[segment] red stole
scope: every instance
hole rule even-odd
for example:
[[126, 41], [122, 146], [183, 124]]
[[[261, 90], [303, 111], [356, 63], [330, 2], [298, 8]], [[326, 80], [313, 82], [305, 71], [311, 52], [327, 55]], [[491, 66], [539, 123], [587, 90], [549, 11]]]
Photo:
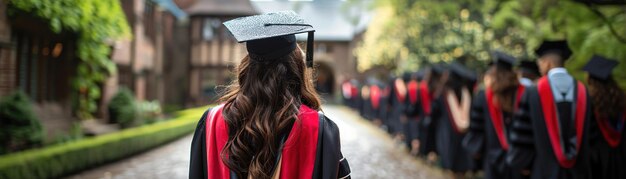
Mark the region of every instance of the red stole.
[[[319, 116], [318, 112], [302, 104], [298, 116], [299, 120], [295, 122], [293, 127], [286, 141], [282, 150], [282, 161], [280, 178], [308, 178], [312, 177], [316, 156], [319, 128]], [[209, 178], [226, 179], [230, 179], [230, 169], [223, 163], [220, 155], [228, 139], [228, 127], [222, 115], [223, 104], [212, 109], [210, 114], [206, 120], [207, 173]]]
[[[493, 99], [493, 91], [488, 87], [485, 91], [486, 100], [487, 102], [487, 106], [491, 120], [492, 124], [493, 124], [496, 135], [503, 150], [508, 151], [509, 147], [504, 129], [504, 122], [502, 118], [503, 116], [502, 112], [498, 105], [494, 104]], [[517, 110], [521, 96], [521, 95], [525, 89], [524, 85], [519, 85], [516, 95], [516, 99], [515, 106], [514, 110]]]
[[407, 91], [409, 99], [409, 101], [411, 104], [415, 104], [417, 102], [418, 96], [418, 82], [415, 80], [411, 80], [407, 85]]
[[[619, 146], [621, 140], [622, 134], [621, 136], [622, 131], [615, 130], [614, 128], [610, 126], [607, 119], [601, 117], [596, 111], [595, 115], [596, 117], [596, 121], [605, 140], [608, 144], [610, 147], [615, 148]], [[626, 115], [624, 115], [620, 121], [623, 126], [626, 121]]]
[[[544, 120], [546, 125], [552, 147], [557, 160], [561, 167], [566, 168], [570, 168], [574, 166], [577, 158], [569, 159], [565, 156], [561, 143], [561, 138], [559, 135], [559, 126], [557, 116], [556, 104], [555, 104], [549, 81], [547, 77], [542, 77], [538, 82], [537, 86], [544, 116]], [[577, 153], [579, 151], [582, 140], [583, 131], [586, 112], [587, 104], [586, 89], [581, 82], [577, 82], [576, 92], [577, 91], [576, 97], [575, 124], [577, 141], [576, 146]]]
[[432, 101], [429, 89], [428, 88], [427, 83], [424, 82], [420, 84], [419, 89], [420, 95], [419, 97], [421, 104], [423, 110], [426, 115], [430, 115], [431, 113], [431, 103]]
[[356, 86], [355, 85], [351, 85], [351, 91], [352, 99], [356, 99], [358, 96], [358, 90]]
[[370, 88], [370, 96], [371, 104], [374, 109], [378, 109], [378, 108], [380, 104], [380, 98], [382, 94], [383, 91], [376, 85], [372, 85]]

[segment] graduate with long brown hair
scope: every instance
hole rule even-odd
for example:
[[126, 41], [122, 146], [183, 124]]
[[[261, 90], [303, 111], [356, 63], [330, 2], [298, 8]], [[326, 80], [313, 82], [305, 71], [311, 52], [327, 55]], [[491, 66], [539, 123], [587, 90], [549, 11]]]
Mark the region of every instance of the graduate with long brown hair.
[[[436, 152], [435, 147], [435, 135], [436, 123], [432, 118], [432, 104], [434, 99], [438, 98], [443, 84], [442, 76], [445, 71], [443, 64], [436, 64], [426, 69], [423, 80], [410, 82], [408, 86], [408, 91], [409, 103], [406, 112], [407, 116], [413, 120], [417, 120], [418, 127], [417, 132], [418, 132], [416, 141], [412, 141], [412, 146], [416, 147], [418, 156], [426, 159], [430, 153], [430, 156], [434, 156]], [[433, 157], [429, 159], [434, 159]], [[435, 162], [431, 160], [430, 162]]]
[[617, 61], [600, 56], [595, 55], [586, 65], [583, 69], [588, 72], [588, 80], [589, 93], [593, 103], [593, 119], [590, 123], [591, 138], [590, 142], [591, 148], [591, 158], [592, 174], [593, 178], [626, 178], [626, 139], [624, 130], [626, 121], [626, 95], [616, 82], [614, 78], [611, 74], [614, 68], [618, 65]]
[[480, 165], [484, 172], [484, 177], [488, 179], [509, 178], [520, 178], [522, 173], [518, 170], [514, 170], [505, 163], [506, 154], [509, 149], [510, 131], [513, 115], [518, 105], [519, 100], [525, 88], [523, 85], [518, 82], [517, 77], [513, 69], [516, 59], [509, 55], [502, 52], [494, 52], [494, 60], [485, 75], [485, 89], [479, 91], [473, 100], [471, 108], [469, 131], [463, 142], [464, 148], [465, 146], [471, 156], [477, 159], [481, 159], [482, 163], [475, 165]]
[[433, 102], [432, 107], [432, 117], [436, 123], [435, 136], [435, 144], [437, 153], [440, 159], [442, 168], [452, 171], [455, 178], [462, 178], [466, 172], [473, 168], [473, 162], [466, 150], [462, 145], [462, 141], [467, 132], [469, 125], [469, 119], [472, 94], [469, 85], [477, 78], [473, 72], [457, 62], [452, 62], [449, 66], [449, 70], [444, 75], [445, 86], [438, 97]]
[[[223, 104], [207, 110], [198, 124], [191, 146], [190, 178], [215, 178], [219, 179], [244, 178], [262, 179], [275, 178], [349, 178], [350, 171], [347, 161], [342, 155], [340, 148], [339, 130], [333, 121], [320, 112], [321, 106], [320, 100], [313, 86], [310, 69], [306, 67], [312, 65], [312, 26], [307, 24], [296, 13], [289, 11], [280, 12], [240, 18], [223, 23], [239, 42], [246, 42], [248, 54], [237, 67], [237, 79], [229, 88], [221, 100]], [[304, 55], [296, 43], [295, 33], [309, 33], [309, 41], [306, 65]]]

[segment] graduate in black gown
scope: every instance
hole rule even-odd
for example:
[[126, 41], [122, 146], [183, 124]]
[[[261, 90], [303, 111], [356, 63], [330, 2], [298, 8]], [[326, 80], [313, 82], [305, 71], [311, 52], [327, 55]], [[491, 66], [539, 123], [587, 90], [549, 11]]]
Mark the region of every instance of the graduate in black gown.
[[572, 77], [563, 66], [564, 62], [570, 57], [571, 53], [566, 41], [544, 41], [535, 52], [539, 58], [538, 65], [543, 76], [534, 86], [526, 88], [520, 102], [519, 108], [514, 117], [511, 133], [510, 148], [507, 154], [507, 162], [513, 167], [529, 172], [531, 178], [589, 178], [590, 176], [588, 132], [591, 114], [587, 90], [583, 84]]
[[352, 106], [352, 100], [353, 102], [352, 95], [352, 85], [350, 82], [350, 80], [345, 80], [341, 85], [342, 101], [344, 105], [349, 107]]
[[435, 124], [431, 117], [431, 104], [435, 94], [434, 92], [439, 90], [443, 85], [440, 79], [445, 70], [442, 65], [438, 64], [433, 66], [426, 68], [422, 80], [411, 80], [408, 85], [408, 91], [409, 103], [406, 109], [406, 114], [409, 119], [417, 121], [417, 132], [416, 139], [412, 139], [412, 148], [417, 148], [417, 155], [425, 159], [430, 152], [434, 157], [435, 149]]
[[366, 83], [360, 87], [360, 108], [359, 106], [360, 115], [364, 118], [368, 120], [372, 120], [372, 112], [373, 114], [371, 107], [372, 109], [370, 98], [370, 85], [369, 85]]
[[350, 95], [351, 93], [350, 102], [350, 107], [357, 110], [360, 105], [360, 93], [359, 95], [360, 90], [359, 85], [359, 81], [355, 79], [351, 79], [350, 82], [350, 91], [351, 89]]
[[432, 117], [436, 123], [436, 149], [440, 159], [442, 168], [452, 171], [456, 178], [463, 176], [465, 172], [473, 169], [473, 160], [462, 145], [462, 141], [466, 133], [469, 126], [469, 119], [472, 94], [468, 86], [471, 82], [477, 80], [474, 73], [459, 63], [454, 62], [449, 65], [449, 70], [443, 75], [446, 82], [445, 87], [440, 96], [433, 101], [432, 108]]
[[380, 81], [374, 78], [370, 78], [369, 81], [370, 85], [369, 86], [369, 110], [370, 117], [372, 121], [375, 125], [385, 127], [384, 125], [387, 119], [387, 105], [386, 101], [388, 93], [388, 89], [386, 85]]
[[509, 134], [512, 123], [512, 119], [522, 93], [526, 88], [517, 81], [517, 77], [513, 69], [516, 59], [510, 55], [500, 52], [494, 52], [494, 61], [484, 76], [485, 89], [479, 90], [473, 100], [470, 115], [470, 124], [469, 131], [464, 139], [463, 143], [470, 155], [477, 159], [481, 159], [482, 163], [478, 163], [484, 172], [484, 177], [488, 179], [513, 178], [521, 178], [521, 171], [512, 169], [506, 162], [506, 154], [509, 148]]
[[[408, 121], [406, 119], [405, 112], [407, 97], [407, 89], [406, 84], [404, 79], [399, 77], [391, 76], [387, 85], [389, 90], [389, 95], [386, 99], [387, 107], [387, 120], [388, 132], [397, 138], [401, 138], [408, 139], [409, 134], [408, 127]], [[411, 144], [405, 140], [406, 145], [408, 146]]]
[[[219, 179], [248, 178], [283, 178], [287, 179], [298, 178], [350, 178], [350, 169], [341, 152], [338, 127], [320, 111], [321, 103], [311, 81], [311, 69], [306, 67], [312, 66], [312, 51], [307, 51], [306, 64], [301, 50], [296, 43], [295, 34], [309, 32], [308, 42], [312, 42], [314, 28], [292, 11], [278, 12], [240, 18], [223, 23], [239, 42], [246, 42], [248, 54], [242, 61], [237, 70], [238, 78], [221, 98], [222, 104], [206, 111], [198, 123], [191, 146], [191, 156], [189, 178], [215, 178]], [[308, 49], [312, 49], [312, 43], [308, 43]]]
[[519, 80], [520, 84], [521, 84], [527, 87], [532, 86], [536, 80], [540, 77], [539, 70], [537, 65], [536, 62], [529, 60], [522, 60], [519, 65], [519, 68], [517, 69], [517, 73]]
[[626, 96], [623, 91], [618, 85], [611, 74], [614, 68], [618, 65], [617, 61], [596, 55], [589, 61], [583, 69], [588, 72], [588, 76], [589, 94], [593, 103], [593, 119], [590, 123], [590, 132], [591, 158], [592, 174], [593, 178], [626, 178], [626, 138], [624, 130], [626, 121]]
[[422, 82], [424, 75], [424, 70], [420, 70], [414, 73], [410, 73], [408, 79], [405, 79], [406, 88], [406, 92], [405, 107], [403, 113], [407, 121], [408, 125], [406, 126], [407, 130], [406, 134], [409, 150], [412, 155], [419, 155], [420, 140], [419, 142], [420, 125], [419, 123], [420, 119], [417, 113], [418, 98], [419, 94], [420, 82]]
[[354, 109], [358, 109], [360, 99], [359, 90], [359, 85], [357, 80], [355, 79], [349, 79], [342, 83], [341, 89], [342, 93], [342, 98], [345, 106], [347, 106]]

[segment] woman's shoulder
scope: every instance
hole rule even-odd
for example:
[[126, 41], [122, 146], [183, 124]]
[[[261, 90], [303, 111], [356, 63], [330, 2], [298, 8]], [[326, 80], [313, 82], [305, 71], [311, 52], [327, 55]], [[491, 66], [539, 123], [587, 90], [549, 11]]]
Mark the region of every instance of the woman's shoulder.
[[334, 131], [338, 131], [338, 128], [335, 122], [324, 114], [324, 113], [320, 111], [319, 114], [320, 122], [323, 126], [320, 127], [324, 127], [326, 129]]
[[212, 113], [214, 113], [218, 112], [214, 110], [220, 110], [222, 106], [223, 105], [219, 105], [217, 106], [211, 106], [206, 109], [203, 113], [199, 120], [198, 121], [198, 127], [204, 126], [204, 125], [207, 121], [209, 117]]
[[300, 116], [304, 118], [308, 118], [307, 117], [307, 116], [311, 116], [309, 118], [315, 121], [318, 121], [320, 125], [329, 125], [336, 128], [336, 124], [329, 118], [325, 115], [323, 111], [313, 109], [305, 105], [302, 105], [300, 109]]
[[340, 145], [340, 132], [338, 127], [336, 123], [325, 115], [323, 112], [319, 112], [320, 132], [320, 137], [321, 135], [324, 142], [324, 143], [328, 143], [325, 145], [329, 145], [337, 147]]
[[206, 119], [212, 108], [213, 107], [210, 107], [204, 111], [202, 115], [198, 121], [196, 129], [200, 128], [205, 126], [206, 120]]
[[316, 110], [304, 105], [302, 105], [300, 109], [300, 120], [302, 120], [302, 124], [305, 125], [316, 126], [325, 134], [338, 134], [338, 128], [334, 121], [329, 118], [325, 115], [323, 111]]

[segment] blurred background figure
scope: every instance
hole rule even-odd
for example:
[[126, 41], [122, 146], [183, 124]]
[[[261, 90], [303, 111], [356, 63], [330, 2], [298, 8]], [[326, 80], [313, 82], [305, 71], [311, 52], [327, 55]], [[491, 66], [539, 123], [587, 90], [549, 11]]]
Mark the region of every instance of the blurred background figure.
[[353, 89], [356, 89], [349, 78], [348, 80], [346, 80], [341, 84], [342, 100], [343, 104], [347, 106], [353, 107], [354, 105], [354, 94]]
[[409, 107], [408, 114], [410, 116], [415, 116], [421, 118], [418, 122], [419, 130], [418, 138], [419, 142], [419, 153], [422, 158], [426, 159], [429, 163], [434, 164], [436, 161], [436, 156], [437, 152], [436, 147], [436, 130], [438, 122], [433, 113], [434, 104], [436, 99], [440, 98], [440, 91], [442, 91], [443, 85], [445, 83], [444, 74], [446, 70], [444, 64], [435, 64], [427, 69], [423, 80], [419, 85], [417, 96], [418, 99], [414, 106]]
[[523, 178], [522, 174], [520, 170], [516, 170], [510, 167], [506, 162], [506, 155], [510, 147], [509, 145], [510, 137], [509, 131], [513, 122], [513, 115], [517, 108], [520, 99], [525, 87], [518, 82], [517, 77], [513, 68], [516, 62], [516, 58], [499, 51], [495, 51], [493, 57], [493, 63], [488, 69], [485, 75], [485, 88], [478, 91], [473, 100], [470, 115], [471, 120], [468, 133], [464, 139], [463, 144], [471, 156], [482, 163], [475, 163], [480, 169], [484, 171], [484, 177], [489, 179], [502, 178]]
[[519, 79], [520, 84], [521, 84], [528, 87], [533, 85], [536, 80], [540, 77], [539, 69], [536, 62], [528, 60], [522, 60], [519, 64], [517, 71], [517, 75]]
[[[406, 72], [403, 76], [399, 77], [392, 75], [389, 76], [387, 84], [390, 92], [386, 102], [387, 104], [387, 108], [386, 125], [389, 133], [396, 138], [402, 139], [408, 139], [408, 131], [407, 120], [405, 114], [406, 103], [407, 97], [407, 89], [405, 80], [405, 76], [408, 78], [410, 74]], [[407, 146], [411, 145], [405, 140], [404, 142]]]
[[448, 69], [444, 74], [443, 80], [446, 82], [440, 97], [436, 98], [432, 108], [432, 117], [436, 123], [436, 149], [440, 159], [442, 168], [452, 171], [455, 178], [463, 178], [466, 172], [473, 169], [473, 160], [462, 145], [462, 141], [468, 129], [470, 120], [470, 107], [472, 98], [472, 94], [469, 88], [472, 82], [476, 80], [475, 74], [462, 65], [455, 61], [448, 65]]
[[624, 111], [626, 108], [626, 96], [623, 90], [617, 84], [612, 74], [614, 69], [619, 63], [615, 60], [606, 58], [595, 54], [590, 60], [582, 69], [588, 73], [587, 80], [589, 87], [589, 95], [592, 99], [593, 107], [591, 116], [593, 120], [589, 121], [590, 131], [590, 138], [592, 178], [622, 178], [626, 177], [626, 171], [623, 169], [626, 165], [626, 147], [624, 133], [624, 128], [626, 121], [626, 115]]

